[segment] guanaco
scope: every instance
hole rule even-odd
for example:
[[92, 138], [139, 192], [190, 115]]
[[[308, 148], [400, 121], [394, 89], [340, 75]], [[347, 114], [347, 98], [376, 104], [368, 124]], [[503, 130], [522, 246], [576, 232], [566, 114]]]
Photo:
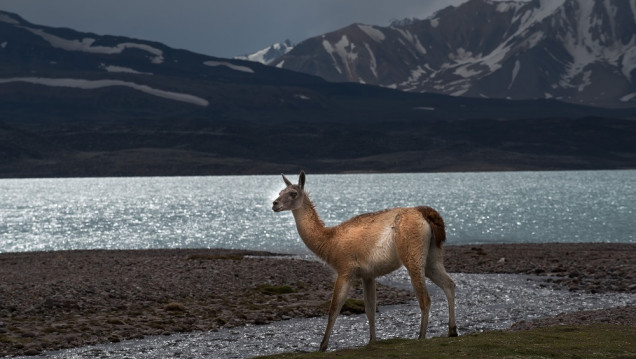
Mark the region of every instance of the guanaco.
[[421, 312], [420, 339], [425, 339], [431, 303], [425, 281], [426, 276], [444, 291], [448, 302], [449, 318], [449, 336], [458, 336], [454, 308], [455, 284], [444, 268], [442, 245], [446, 238], [444, 221], [437, 211], [428, 206], [386, 209], [381, 211], [359, 215], [332, 227], [326, 227], [317, 212], [305, 189], [305, 172], [301, 170], [297, 184], [293, 184], [282, 174], [286, 186], [273, 203], [273, 211], [278, 212], [292, 210], [299, 235], [308, 248], [336, 271], [337, 275], [328, 314], [328, 322], [320, 347], [320, 351], [325, 351], [336, 319], [346, 299], [353, 280], [361, 277], [363, 284], [365, 310], [369, 323], [370, 343], [376, 340], [375, 326], [376, 294], [375, 278], [392, 272], [404, 265], [409, 273], [411, 282], [417, 296]]

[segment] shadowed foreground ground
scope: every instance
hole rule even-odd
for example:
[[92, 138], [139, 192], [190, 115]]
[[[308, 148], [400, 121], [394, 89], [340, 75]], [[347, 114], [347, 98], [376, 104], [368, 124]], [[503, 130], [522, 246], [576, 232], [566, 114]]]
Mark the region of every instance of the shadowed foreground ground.
[[[320, 263], [266, 253], [218, 249], [202, 250], [74, 251], [0, 254], [0, 355], [35, 354], [44, 351], [140, 337], [150, 335], [199, 330], [213, 330], [250, 323], [261, 324], [281, 319], [324, 315], [331, 294], [333, 275], [329, 268]], [[583, 290], [593, 292], [636, 292], [636, 245], [606, 244], [520, 244], [510, 245], [447, 246], [446, 265], [449, 272], [481, 273], [520, 273], [547, 276], [554, 285], [571, 290]], [[598, 322], [636, 326], [636, 309], [628, 308], [570, 314], [533, 323], [519, 323], [515, 329], [563, 323], [578, 324]], [[410, 291], [393, 289], [378, 285], [378, 305], [405, 303], [414, 297]], [[362, 298], [359, 284], [351, 295], [355, 298]]]

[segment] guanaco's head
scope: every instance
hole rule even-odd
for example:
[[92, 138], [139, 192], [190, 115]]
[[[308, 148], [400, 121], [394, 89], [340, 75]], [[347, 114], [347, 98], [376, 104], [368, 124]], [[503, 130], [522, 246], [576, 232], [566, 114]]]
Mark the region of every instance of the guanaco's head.
[[305, 179], [305, 175], [304, 171], [300, 171], [298, 184], [294, 185], [286, 178], [284, 174], [282, 176], [286, 186], [279, 194], [279, 196], [273, 203], [272, 211], [279, 212], [289, 210], [294, 210], [300, 208], [303, 204], [305, 194], [304, 189]]

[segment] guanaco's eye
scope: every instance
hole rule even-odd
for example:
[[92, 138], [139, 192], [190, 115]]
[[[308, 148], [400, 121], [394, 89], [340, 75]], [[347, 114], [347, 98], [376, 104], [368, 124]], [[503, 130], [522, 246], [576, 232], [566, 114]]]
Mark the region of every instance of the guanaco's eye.
[[298, 193], [296, 192], [291, 192], [290, 195], [292, 198], [296, 198]]

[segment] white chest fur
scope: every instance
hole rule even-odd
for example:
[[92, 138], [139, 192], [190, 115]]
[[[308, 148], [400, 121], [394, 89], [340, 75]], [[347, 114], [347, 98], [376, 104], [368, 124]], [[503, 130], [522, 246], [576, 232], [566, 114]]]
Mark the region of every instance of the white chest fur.
[[382, 230], [370, 253], [366, 268], [362, 268], [366, 275], [367, 274], [377, 276], [386, 274], [400, 267], [402, 264], [398, 256], [396, 248], [396, 229], [393, 225], [389, 225]]

